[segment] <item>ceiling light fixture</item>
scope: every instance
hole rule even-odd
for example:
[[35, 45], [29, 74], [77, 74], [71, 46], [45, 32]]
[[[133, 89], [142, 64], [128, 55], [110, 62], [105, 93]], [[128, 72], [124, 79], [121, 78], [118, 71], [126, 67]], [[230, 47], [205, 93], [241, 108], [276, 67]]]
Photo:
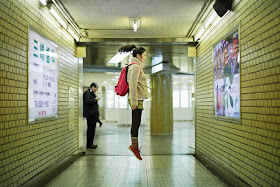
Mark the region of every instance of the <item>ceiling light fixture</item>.
[[[51, 13], [56, 19], [68, 32], [69, 33], [71, 34], [73, 38], [71, 38], [71, 39], [75, 38], [76, 41], [79, 41], [80, 37], [79, 32], [77, 32], [77, 28], [76, 30], [72, 23], [69, 24], [69, 19], [66, 18], [68, 17], [65, 17], [57, 7], [58, 5], [53, 4], [55, 3], [48, 3], [48, 6], [49, 10]], [[54, 0], [53, 2], [55, 2]], [[68, 38], [70, 39], [70, 37]]]
[[112, 58], [107, 62], [109, 63], [119, 63], [120, 62], [132, 53], [132, 51], [128, 51], [130, 52], [119, 52]]
[[211, 15], [205, 23], [205, 28], [209, 28], [208, 27], [216, 17], [217, 13], [216, 12], [212, 12], [212, 14]]
[[57, 12], [52, 5], [50, 8], [50, 11], [52, 14], [62, 26], [66, 29], [67, 29], [67, 24], [66, 23], [62, 18]]
[[205, 30], [204, 25], [200, 30], [195, 37], [195, 41], [198, 41], [206, 29]]
[[[212, 24], [215, 19], [217, 18], [217, 14], [216, 12], [212, 12], [212, 13], [205, 22], [202, 27], [197, 34], [196, 36], [195, 34], [195, 41], [202, 40], [202, 35], [204, 36], [203, 39], [210, 31], [210, 29], [215, 25], [213, 24]], [[207, 30], [208, 30], [208, 32], [204, 32]]]
[[71, 28], [68, 28], [67, 31], [77, 40], [75, 41], [79, 41], [79, 38]]
[[135, 33], [139, 27], [140, 29], [141, 19], [139, 18], [131, 18], [133, 17], [129, 18], [129, 24], [134, 30]]
[[82, 36], [81, 32], [80, 31], [80, 30], [76, 24], [72, 19], [71, 17], [63, 7], [64, 6], [59, 5], [62, 3], [56, 2], [56, 0], [52, 0], [52, 2], [55, 6], [57, 9], [67, 21], [73, 28], [73, 30], [77, 32], [78, 34], [78, 35]]
[[39, 0], [43, 6], [46, 6], [47, 5], [47, 1], [45, 0]]

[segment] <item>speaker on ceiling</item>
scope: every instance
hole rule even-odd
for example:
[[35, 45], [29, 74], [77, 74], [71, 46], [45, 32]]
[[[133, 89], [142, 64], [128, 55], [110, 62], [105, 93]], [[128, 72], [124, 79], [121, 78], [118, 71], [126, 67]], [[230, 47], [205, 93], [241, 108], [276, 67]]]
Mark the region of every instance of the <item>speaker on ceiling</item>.
[[232, 4], [233, 0], [217, 0], [213, 6], [213, 7], [217, 14], [221, 17], [229, 10], [232, 10]]

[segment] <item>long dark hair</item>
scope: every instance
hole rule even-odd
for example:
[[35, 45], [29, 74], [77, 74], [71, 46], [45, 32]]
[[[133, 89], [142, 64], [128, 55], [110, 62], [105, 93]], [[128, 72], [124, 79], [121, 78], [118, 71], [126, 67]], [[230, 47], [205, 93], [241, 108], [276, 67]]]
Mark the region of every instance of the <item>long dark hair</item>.
[[146, 50], [142, 47], [136, 48], [137, 47], [133, 44], [129, 44], [131, 45], [126, 45], [122, 46], [119, 48], [119, 52], [128, 52], [133, 51], [132, 55], [134, 56], [132, 57], [136, 57], [138, 53], [141, 57], [142, 55]]

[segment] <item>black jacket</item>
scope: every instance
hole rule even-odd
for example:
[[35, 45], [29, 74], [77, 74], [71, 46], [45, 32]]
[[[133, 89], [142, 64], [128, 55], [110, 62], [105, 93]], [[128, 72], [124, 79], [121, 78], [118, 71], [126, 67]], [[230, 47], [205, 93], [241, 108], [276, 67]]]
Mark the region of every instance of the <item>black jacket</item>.
[[98, 101], [94, 98], [96, 98], [96, 95], [92, 92], [90, 92], [90, 88], [86, 90], [83, 95], [83, 116], [87, 118], [93, 118], [98, 119], [99, 113], [99, 108]]

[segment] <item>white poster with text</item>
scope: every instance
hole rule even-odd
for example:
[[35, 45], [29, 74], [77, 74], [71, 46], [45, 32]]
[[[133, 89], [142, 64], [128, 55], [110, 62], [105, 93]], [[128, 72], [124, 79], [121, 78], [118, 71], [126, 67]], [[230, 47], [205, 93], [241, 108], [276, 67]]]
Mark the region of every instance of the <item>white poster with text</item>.
[[29, 122], [34, 121], [40, 118], [51, 117], [58, 117], [58, 60], [58, 46], [46, 38], [40, 35], [32, 29], [29, 29], [29, 38], [28, 61], [28, 106]]

